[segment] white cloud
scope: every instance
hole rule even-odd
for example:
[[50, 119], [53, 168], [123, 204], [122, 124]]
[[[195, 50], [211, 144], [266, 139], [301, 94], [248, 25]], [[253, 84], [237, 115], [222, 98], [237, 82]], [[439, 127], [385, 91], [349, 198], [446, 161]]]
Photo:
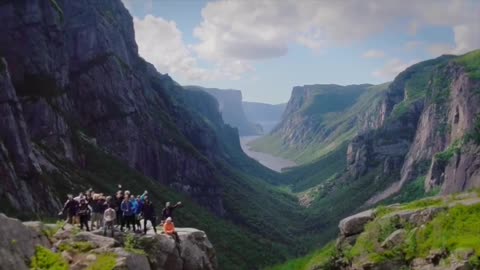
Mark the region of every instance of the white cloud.
[[212, 79], [213, 74], [199, 67], [197, 61], [192, 55], [190, 51], [184, 44], [182, 38], [182, 34], [177, 28], [175, 22], [171, 21], [167, 21], [161, 18], [148, 15], [143, 19], [134, 18], [134, 25], [136, 38], [139, 48], [139, 53], [150, 62], [161, 72], [166, 73], [179, 74], [189, 80], [207, 80]]
[[[454, 35], [456, 47], [453, 49], [453, 53], [460, 54], [466, 53], [471, 50], [480, 48], [480, 15], [478, 15], [477, 19], [476, 24], [466, 25], [467, 24], [462, 25], [458, 25], [454, 27]], [[480, 14], [480, 9], [479, 13], [476, 14]]]
[[182, 34], [173, 21], [168, 21], [162, 18], [149, 15], [142, 19], [134, 18], [135, 37], [138, 44], [140, 55], [153, 64], [159, 72], [172, 74], [176, 77], [184, 78], [188, 81], [205, 81], [223, 78], [232, 79], [239, 79], [241, 74], [245, 73], [252, 70], [252, 66], [243, 61], [236, 60], [228, 61], [220, 61], [216, 63], [214, 68], [208, 69], [200, 67], [197, 59], [191, 49], [187, 46], [182, 38]]
[[315, 50], [323, 49], [334, 44], [347, 44], [361, 40], [389, 29], [395, 31], [394, 22], [401, 22], [409, 20], [404, 30], [413, 35], [424, 26], [440, 26], [452, 28], [455, 33], [456, 51], [472, 50], [479, 46], [478, 41], [479, 28], [480, 1], [472, 0], [428, 0], [418, 1], [370, 0], [358, 1], [354, 0], [336, 1], [307, 1], [285, 0], [280, 1], [270, 0], [247, 1], [243, 0], [223, 0], [209, 3], [202, 11], [203, 22], [194, 30], [195, 35], [201, 42], [194, 47], [200, 56], [206, 59], [219, 59], [230, 58], [244, 60], [271, 58], [287, 54], [290, 43], [296, 43]]
[[377, 50], [373, 49], [365, 52], [362, 56], [362, 57], [367, 58], [381, 58], [385, 57], [385, 52], [381, 50]]
[[414, 60], [409, 62], [405, 62], [399, 59], [395, 58], [393, 58], [388, 61], [382, 68], [373, 72], [372, 73], [373, 76], [382, 79], [387, 80], [391, 80], [401, 72], [405, 70], [407, 68], [412, 65], [418, 61]]
[[[474, 0], [407, 0], [403, 1], [391, 0], [365, 0], [323, 1], [307, 0], [303, 1], [291, 0], [221, 0], [208, 3], [202, 10], [202, 22], [192, 31], [199, 43], [186, 45], [174, 22], [151, 16], [135, 20], [136, 37], [141, 55], [154, 64], [160, 71], [172, 73], [190, 80], [238, 79], [244, 74], [253, 70], [253, 65], [256, 60], [279, 57], [287, 54], [290, 46], [295, 43], [320, 53], [332, 45], [349, 45], [385, 31], [405, 31], [413, 35], [426, 26], [450, 27], [454, 34], [454, 45], [450, 48], [442, 47], [438, 44], [427, 44], [420, 41], [411, 41], [404, 45], [407, 50], [425, 49], [435, 54], [445, 51], [444, 53], [462, 53], [480, 47], [480, 29], [479, 25], [480, 1]], [[383, 69], [375, 71], [376, 76], [386, 78], [402, 63], [391, 60]], [[122, 0], [128, 8], [140, 4], [148, 6], [153, 0]], [[385, 57], [380, 51], [364, 53], [365, 58]], [[200, 67], [200, 58], [210, 65], [210, 69]], [[399, 30], [398, 25], [404, 27]]]

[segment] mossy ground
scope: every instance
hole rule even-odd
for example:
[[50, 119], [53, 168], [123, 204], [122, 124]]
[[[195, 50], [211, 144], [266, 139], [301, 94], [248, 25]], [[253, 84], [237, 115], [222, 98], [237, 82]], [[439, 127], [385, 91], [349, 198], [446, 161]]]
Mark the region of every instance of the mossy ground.
[[336, 256], [336, 251], [334, 243], [328, 243], [324, 248], [306, 256], [301, 258], [290, 261], [285, 264], [275, 266], [265, 269], [268, 270], [301, 270], [320, 269], [325, 270], [334, 269], [332, 263], [332, 257]]
[[100, 254], [102, 255], [98, 255], [96, 261], [86, 269], [89, 270], [113, 270], [116, 264], [116, 260], [117, 256], [114, 254]]
[[460, 57], [456, 60], [456, 62], [464, 66], [469, 75], [471, 79], [478, 80], [480, 80], [480, 50], [476, 50], [474, 51], [466, 54]]

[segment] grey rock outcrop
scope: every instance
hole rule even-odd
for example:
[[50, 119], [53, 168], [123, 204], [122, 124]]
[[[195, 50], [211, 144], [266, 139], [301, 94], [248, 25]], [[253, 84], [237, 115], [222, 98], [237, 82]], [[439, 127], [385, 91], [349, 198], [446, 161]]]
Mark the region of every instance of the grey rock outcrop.
[[[71, 269], [86, 269], [96, 262], [100, 256], [108, 256], [116, 261], [114, 270], [132, 270], [136, 269], [153, 270], [214, 270], [218, 269], [216, 253], [206, 234], [202, 231], [189, 228], [177, 228], [180, 240], [177, 244], [172, 237], [165, 234], [157, 234], [137, 235], [118, 232], [115, 237], [123, 241], [94, 234], [93, 232], [79, 232], [74, 227], [67, 225], [63, 231], [54, 225], [44, 224], [40, 222], [27, 222], [23, 223], [18, 220], [0, 214], [0, 270], [29, 269], [31, 261], [35, 255], [37, 246], [41, 246], [59, 253], [64, 260], [69, 264]], [[48, 239], [47, 231], [54, 232], [55, 229], [59, 231], [52, 235]], [[124, 240], [128, 238], [134, 239], [127, 244]], [[81, 248], [77, 249], [78, 244]]]
[[366, 224], [374, 219], [375, 215], [374, 211], [372, 210], [368, 210], [363, 212], [362, 212], [346, 218], [340, 221], [339, 226], [340, 231], [342, 235], [346, 237], [358, 234], [362, 232], [363, 232], [364, 228]]
[[406, 231], [404, 229], [400, 229], [398, 230], [397, 230], [390, 235], [385, 240], [381, 245], [384, 248], [393, 248], [396, 246], [400, 245], [405, 239], [406, 235]]
[[0, 269], [5, 270], [9, 269], [28, 270], [30, 261], [34, 255], [36, 246], [40, 245], [41, 246], [50, 247], [50, 242], [46, 236], [41, 232], [37, 231], [37, 229], [23, 225], [19, 220], [10, 218], [0, 213]]
[[180, 238], [180, 243], [176, 243], [172, 237], [165, 235], [150, 235], [138, 238], [138, 246], [146, 251], [153, 269], [178, 270], [212, 270], [217, 269], [216, 255], [212, 245], [208, 240], [204, 232], [194, 229], [182, 228], [177, 230]]

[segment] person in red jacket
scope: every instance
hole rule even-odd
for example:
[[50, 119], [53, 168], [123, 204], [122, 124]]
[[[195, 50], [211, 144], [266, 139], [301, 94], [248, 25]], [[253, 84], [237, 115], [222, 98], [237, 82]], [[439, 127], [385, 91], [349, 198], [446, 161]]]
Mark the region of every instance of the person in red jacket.
[[163, 226], [164, 232], [169, 235], [170, 235], [174, 238], [177, 243], [181, 241], [180, 240], [177, 232], [176, 232], [174, 224], [171, 217], [168, 217], [165, 221], [165, 222]]

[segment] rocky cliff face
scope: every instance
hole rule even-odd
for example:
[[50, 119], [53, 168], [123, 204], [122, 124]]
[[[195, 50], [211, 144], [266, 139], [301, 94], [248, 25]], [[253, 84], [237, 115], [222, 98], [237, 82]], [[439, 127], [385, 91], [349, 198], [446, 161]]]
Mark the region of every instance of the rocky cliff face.
[[194, 229], [178, 229], [180, 242], [176, 243], [172, 237], [164, 234], [139, 236], [125, 233], [115, 232], [114, 238], [104, 237], [101, 230], [90, 232], [79, 232], [77, 228], [67, 225], [64, 230], [53, 224], [44, 224], [40, 222], [22, 222], [0, 214], [0, 227], [2, 231], [0, 238], [0, 269], [97, 269], [101, 267], [105, 269], [126, 270], [130, 269], [161, 270], [213, 270], [218, 268], [215, 250], [204, 232]]
[[[77, 135], [81, 133], [95, 140], [96, 144], [144, 174], [164, 184], [186, 193], [220, 215], [224, 212], [220, 195], [221, 187], [214, 174], [214, 167], [205, 157], [222, 154], [218, 141], [218, 132], [235, 138], [235, 132], [231, 132], [222, 122], [216, 107], [211, 108], [210, 116], [219, 129], [208, 128], [190, 103], [186, 92], [168, 76], [160, 74], [149, 64], [139, 57], [135, 43], [131, 16], [120, 1], [84, 1], [5, 1], [0, 5], [1, 23], [0, 51], [8, 64], [3, 64], [0, 78], [2, 115], [2, 170], [9, 180], [0, 189], [13, 207], [27, 206], [32, 210], [49, 211], [58, 206], [58, 202], [40, 202], [44, 205], [33, 205], [33, 198], [25, 198], [20, 206], [13, 198], [20, 194], [32, 194], [28, 191], [38, 185], [44, 191], [46, 183], [36, 176], [56, 169], [42, 161], [46, 159], [37, 148], [43, 149], [54, 155], [78, 164], [84, 163], [76, 148]], [[203, 104], [215, 105], [210, 96], [199, 96]]]
[[333, 150], [352, 138], [360, 131], [378, 126], [379, 124], [376, 116], [381, 108], [379, 100], [386, 90], [387, 85], [374, 86], [365, 84], [345, 86], [333, 85], [310, 85], [294, 87], [280, 124], [272, 131], [270, 135], [254, 143], [255, 149], [276, 154], [304, 163], [310, 162]]
[[248, 120], [245, 114], [242, 104], [242, 94], [240, 90], [221, 89], [211, 88], [205, 88], [197, 86], [185, 86], [184, 88], [188, 90], [195, 91], [203, 91], [208, 93], [213, 96], [217, 100], [219, 105], [219, 109], [222, 115], [223, 120], [228, 124], [238, 129], [240, 135], [245, 136], [258, 135], [262, 133], [262, 128], [256, 124]]
[[395, 172], [397, 180], [387, 189], [371, 199], [368, 203], [376, 203], [400, 191], [404, 184], [420, 177], [426, 177], [426, 190], [430, 191], [435, 187], [441, 187], [442, 193], [447, 194], [462, 191], [478, 186], [478, 182], [475, 153], [478, 149], [477, 143], [472, 138], [477, 120], [479, 99], [477, 94], [478, 80], [474, 80], [461, 59], [478, 57], [478, 51], [456, 58], [445, 56], [415, 65], [400, 74], [391, 85], [382, 106], [384, 114], [380, 115], [382, 123], [379, 129], [369, 131], [353, 140], [349, 147], [348, 157], [349, 171], [354, 178], [364, 174], [371, 168], [381, 166], [384, 174]]

